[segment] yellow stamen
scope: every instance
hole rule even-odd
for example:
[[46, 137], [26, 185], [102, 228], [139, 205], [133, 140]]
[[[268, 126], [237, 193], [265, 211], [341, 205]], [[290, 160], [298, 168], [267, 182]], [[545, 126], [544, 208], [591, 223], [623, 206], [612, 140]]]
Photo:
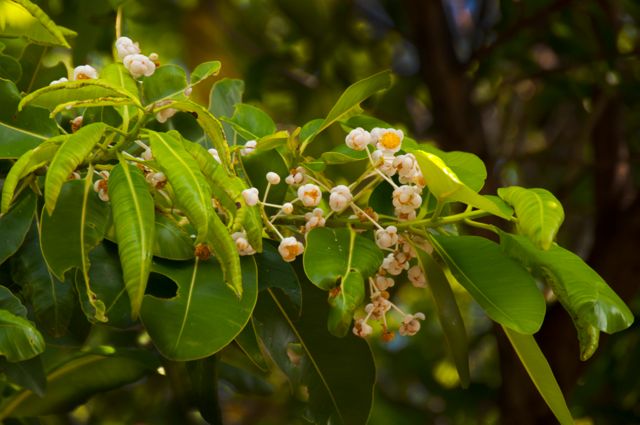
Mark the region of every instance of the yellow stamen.
[[401, 140], [399, 136], [394, 132], [388, 131], [383, 134], [380, 141], [384, 148], [392, 150], [397, 148], [400, 146]]

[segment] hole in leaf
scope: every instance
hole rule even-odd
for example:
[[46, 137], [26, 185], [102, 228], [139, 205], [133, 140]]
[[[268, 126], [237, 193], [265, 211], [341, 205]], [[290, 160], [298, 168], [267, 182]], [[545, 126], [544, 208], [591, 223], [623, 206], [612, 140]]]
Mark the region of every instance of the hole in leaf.
[[172, 280], [166, 276], [161, 274], [152, 272], [149, 277], [148, 283], [144, 294], [148, 294], [158, 298], [169, 299], [176, 297], [178, 288], [177, 284]]

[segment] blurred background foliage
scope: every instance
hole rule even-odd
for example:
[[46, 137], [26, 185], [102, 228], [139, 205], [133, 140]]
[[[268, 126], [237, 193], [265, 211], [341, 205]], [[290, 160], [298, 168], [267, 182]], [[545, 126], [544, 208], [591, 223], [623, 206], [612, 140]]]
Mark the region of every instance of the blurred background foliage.
[[[27, 66], [19, 86], [26, 92], [64, 75], [65, 67], [89, 63], [97, 67], [110, 60], [114, 37], [115, 7], [123, 10], [123, 34], [139, 41], [145, 53], [158, 52], [162, 63], [173, 62], [191, 69], [201, 62], [214, 59], [223, 61], [222, 76], [246, 80], [245, 100], [268, 111], [281, 128], [290, 128], [325, 115], [339, 94], [352, 82], [387, 68], [395, 73], [394, 87], [363, 104], [369, 113], [404, 129], [417, 139], [435, 141], [443, 150], [469, 150], [481, 156], [489, 166], [488, 191], [500, 185], [542, 186], [557, 194], [568, 214], [559, 242], [582, 255], [631, 306], [636, 315], [640, 312], [638, 293], [640, 226], [640, 199], [637, 192], [640, 175], [640, 4], [632, 0], [133, 0], [44, 0], [38, 2], [57, 23], [79, 32], [71, 52], [32, 45], [23, 52], [23, 59], [43, 57], [45, 66], [34, 80]], [[429, 298], [408, 285], [395, 297], [412, 311], [425, 311], [428, 319], [419, 335], [411, 340], [399, 337], [390, 343], [371, 342], [378, 364], [378, 383], [371, 424], [546, 424], [555, 423], [505, 340], [469, 299], [462, 307], [471, 343], [471, 387], [461, 390]], [[640, 384], [637, 361], [640, 357], [640, 325], [604, 340], [593, 359], [581, 364], [575, 334], [568, 316], [550, 300], [547, 317], [538, 338], [580, 424], [640, 424]], [[185, 405], [188, 391], [179, 385], [180, 366], [165, 364], [165, 373], [127, 387], [97, 396], [68, 416], [42, 418], [44, 424], [202, 423]], [[226, 424], [297, 424], [304, 394], [291, 396], [286, 380], [275, 372], [268, 376], [248, 363], [233, 346], [221, 354], [219, 394]], [[344, 134], [334, 127], [317, 146], [325, 150], [342, 142]], [[96, 341], [115, 340], [98, 327], [91, 335]], [[193, 96], [206, 104], [209, 88], [202, 85]], [[118, 335], [124, 342], [136, 335]]]

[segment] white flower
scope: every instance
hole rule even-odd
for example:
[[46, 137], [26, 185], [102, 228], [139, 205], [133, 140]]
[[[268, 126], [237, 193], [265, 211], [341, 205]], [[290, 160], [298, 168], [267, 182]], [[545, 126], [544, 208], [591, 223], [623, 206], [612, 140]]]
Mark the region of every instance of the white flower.
[[323, 210], [320, 208], [314, 208], [313, 212], [309, 212], [305, 214], [305, 229], [307, 233], [314, 228], [319, 227], [324, 227], [326, 220], [323, 216]]
[[295, 237], [287, 237], [282, 240], [278, 248], [279, 253], [285, 261], [290, 262], [294, 261], [297, 256], [303, 253], [304, 247], [302, 243], [298, 241]]
[[155, 65], [159, 61], [159, 57], [158, 53], [152, 52], [154, 53], [150, 53], [148, 57]]
[[403, 322], [399, 329], [400, 335], [407, 336], [413, 336], [419, 331], [421, 326], [419, 320], [424, 320], [426, 316], [422, 313], [417, 313], [413, 314], [409, 314], [404, 317]]
[[244, 232], [236, 232], [231, 235], [235, 243], [240, 256], [252, 255], [256, 253], [255, 249], [248, 242], [246, 233]]
[[292, 203], [286, 202], [288, 203], [283, 204], [282, 208], [282, 212], [287, 215], [292, 213], [294, 208]]
[[387, 255], [383, 260], [381, 267], [387, 272], [392, 275], [396, 276], [401, 274], [403, 270], [409, 269], [409, 264], [406, 257], [403, 253], [399, 252], [395, 252]]
[[375, 166], [381, 171], [389, 177], [394, 176], [397, 170], [393, 165], [393, 162], [395, 157], [393, 153], [391, 152], [380, 150], [375, 150], [372, 155], [372, 160]]
[[401, 149], [402, 141], [404, 136], [402, 131], [390, 128], [387, 129], [375, 128], [371, 131], [371, 135], [376, 145], [376, 149], [382, 150], [393, 153], [397, 152]]
[[402, 210], [396, 209], [394, 211], [395, 216], [397, 217], [399, 221], [408, 221], [416, 219], [417, 215], [416, 211], [414, 210], [413, 210], [406, 212]]
[[253, 140], [250, 140], [245, 143], [243, 147], [240, 151], [241, 156], [245, 156], [250, 154], [251, 153], [256, 149], [257, 145], [257, 141]]
[[167, 180], [165, 174], [161, 172], [149, 172], [145, 177], [146, 181], [153, 187], [155, 188], [159, 188], [163, 187], [166, 183]]
[[380, 291], [384, 291], [391, 287], [395, 286], [395, 282], [393, 278], [379, 274], [376, 274], [373, 280], [375, 285]]
[[300, 167], [297, 167], [297, 168], [290, 171], [290, 173], [285, 179], [286, 184], [291, 185], [298, 185], [302, 184], [306, 181], [306, 177], [304, 173], [304, 168]]
[[381, 248], [389, 248], [394, 245], [398, 242], [397, 228], [394, 226], [389, 226], [385, 229], [378, 229], [375, 233], [376, 244]]
[[246, 189], [242, 191], [242, 196], [244, 197], [245, 201], [248, 206], [255, 206], [259, 201], [259, 192], [257, 188], [253, 187], [252, 188]]
[[298, 197], [302, 202], [305, 207], [313, 207], [317, 206], [320, 202], [322, 198], [322, 193], [320, 189], [317, 185], [313, 184], [306, 184], [299, 187], [297, 193]]
[[134, 43], [130, 38], [126, 37], [121, 37], [116, 40], [115, 45], [117, 52], [118, 56], [122, 61], [126, 56], [130, 55], [139, 54], [140, 52], [139, 44], [136, 42]]
[[176, 109], [172, 108], [167, 108], [157, 112], [155, 116], [156, 116], [156, 120], [161, 123], [164, 123], [178, 112]]
[[149, 77], [155, 72], [156, 66], [147, 56], [140, 54], [133, 54], [126, 56], [123, 60], [123, 64], [134, 78], [138, 78], [144, 75], [144, 76]]
[[108, 171], [101, 171], [100, 174], [103, 177], [100, 179], [95, 181], [93, 187], [94, 191], [97, 192], [100, 199], [105, 202], [109, 202], [108, 189], [108, 179], [110, 175]]
[[71, 127], [72, 132], [74, 133], [80, 129], [82, 127], [83, 123], [83, 116], [81, 115], [76, 117], [70, 121]]
[[68, 82], [68, 79], [65, 77], [63, 77], [57, 80], [54, 80], [49, 83], [50, 86], [53, 85], [65, 82]]
[[394, 190], [392, 196], [393, 200], [392, 201], [395, 208], [398, 212], [404, 213], [408, 213], [420, 207], [422, 203], [422, 198], [420, 195], [420, 190], [417, 186], [403, 185]]
[[266, 178], [269, 183], [273, 185], [276, 185], [280, 183], [281, 179], [279, 175], [276, 173], [271, 171], [266, 174]]
[[416, 159], [414, 155], [409, 153], [410, 154], [400, 155], [396, 156], [393, 161], [393, 165], [396, 169], [398, 173], [401, 183], [414, 183], [419, 175], [421, 175], [419, 167]]
[[412, 284], [416, 287], [422, 288], [426, 287], [426, 277], [421, 267], [416, 264], [409, 269], [407, 273], [408, 277]]
[[209, 149], [208, 150], [209, 154], [211, 154], [215, 160], [219, 163], [221, 163], [221, 161], [217, 149], [211, 148]]
[[98, 79], [98, 74], [96, 69], [89, 65], [83, 65], [81, 66], [77, 66], [73, 71], [73, 80], [79, 80]]
[[388, 297], [388, 293], [384, 293], [385, 295], [378, 293], [372, 299], [372, 303], [367, 304], [365, 307], [365, 311], [375, 320], [382, 319], [385, 315], [392, 307], [391, 302], [385, 297]]
[[349, 204], [352, 201], [353, 197], [348, 187], [344, 185], [338, 185], [331, 189], [329, 203], [332, 210], [338, 212], [344, 210]]
[[371, 335], [373, 330], [371, 326], [367, 324], [363, 318], [358, 318], [360, 319], [356, 319], [352, 330], [355, 335], [363, 338], [368, 336]]
[[345, 141], [346, 145], [350, 148], [359, 151], [366, 149], [367, 145], [370, 144], [372, 139], [370, 133], [360, 127], [351, 130], [349, 134], [346, 136]]
[[142, 158], [146, 161], [150, 161], [154, 159], [153, 156], [153, 154], [151, 148], [146, 148], [141, 155]]

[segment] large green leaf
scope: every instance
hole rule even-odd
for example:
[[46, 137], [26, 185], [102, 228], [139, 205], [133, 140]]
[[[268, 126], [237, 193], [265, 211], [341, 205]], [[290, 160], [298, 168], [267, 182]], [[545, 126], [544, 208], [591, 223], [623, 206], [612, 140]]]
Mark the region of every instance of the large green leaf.
[[504, 211], [489, 199], [478, 194], [464, 183], [441, 158], [431, 153], [413, 150], [422, 172], [425, 177], [429, 191], [433, 194], [440, 203], [455, 202], [461, 202], [486, 211], [503, 218], [510, 219], [510, 216], [506, 215]]
[[143, 86], [143, 97], [146, 105], [159, 101], [172, 99], [173, 100], [187, 100], [185, 90], [188, 86], [185, 72], [183, 68], [174, 64], [169, 64], [158, 67], [151, 76], [144, 78]]
[[70, 81], [47, 86], [30, 93], [21, 100], [18, 109], [21, 110], [27, 105], [31, 105], [44, 107], [50, 110], [55, 110], [59, 105], [68, 104], [79, 101], [92, 101], [96, 102], [102, 99], [114, 98], [119, 99], [128, 99], [134, 105], [142, 107], [137, 97], [125, 89], [117, 86], [109, 81], [102, 79], [86, 80]]
[[[254, 316], [258, 333], [266, 349], [276, 364], [289, 377], [294, 394], [301, 390], [308, 391], [308, 412], [313, 423], [330, 423], [338, 425], [363, 425], [367, 423], [372, 405], [375, 379], [375, 368], [371, 352], [366, 341], [352, 335], [342, 338], [336, 337], [327, 332], [324, 322], [328, 312], [325, 293], [314, 287], [310, 282], [302, 280], [304, 308], [300, 317], [288, 307], [287, 298], [271, 289], [262, 292]], [[304, 279], [303, 271], [299, 270], [299, 278]]]
[[544, 318], [545, 310], [545, 302], [532, 276], [519, 264], [504, 254], [497, 244], [484, 238], [475, 236], [432, 236], [430, 239], [437, 252], [445, 262], [455, 278], [472, 296], [480, 305], [491, 319], [505, 326], [525, 334], [531, 334], [538, 331]]
[[484, 186], [487, 175], [487, 171], [483, 161], [477, 156], [467, 152], [455, 151], [445, 152], [431, 145], [425, 144], [420, 144], [417, 149], [404, 149], [413, 152], [417, 150], [431, 153], [441, 158], [444, 162], [460, 180], [463, 183], [476, 193]]
[[76, 34], [58, 26], [35, 4], [27, 0], [0, 0], [0, 33], [2, 36], [19, 37], [23, 37], [35, 43], [70, 48], [65, 38], [64, 33], [71, 35]]
[[[104, 304], [105, 308], [104, 314], [108, 320], [107, 325], [122, 328], [128, 328], [134, 323], [131, 318], [131, 303], [125, 286], [122, 267], [117, 247], [112, 244], [103, 242], [93, 249], [89, 257], [91, 264], [88, 275], [88, 279], [91, 283], [91, 289]], [[94, 314], [94, 309], [90, 302], [86, 293], [86, 283], [82, 274], [79, 271], [76, 275], [76, 287], [80, 296], [81, 307], [91, 322]]]
[[0, 109], [0, 159], [17, 158], [40, 144], [47, 139], [60, 133], [55, 121], [49, 117], [48, 111], [42, 108], [29, 106], [18, 112], [17, 108], [21, 98], [20, 93], [16, 86], [12, 81], [0, 79], [0, 101], [3, 105]]
[[329, 331], [338, 336], [344, 336], [348, 332], [354, 311], [363, 302], [365, 293], [365, 280], [376, 272], [383, 260], [383, 254], [373, 241], [357, 234], [351, 229], [315, 228], [307, 236], [307, 244], [304, 254], [304, 270], [310, 281], [323, 290], [330, 290], [337, 286], [337, 290], [332, 291], [328, 301], [332, 307], [328, 321]]
[[22, 244], [29, 229], [32, 224], [36, 208], [36, 196], [31, 190], [25, 190], [18, 198], [12, 209], [7, 213], [0, 216], [0, 264], [4, 262], [18, 250]]
[[232, 125], [235, 131], [246, 140], [257, 140], [262, 137], [275, 133], [277, 129], [275, 124], [269, 115], [260, 109], [251, 105], [239, 103], [235, 107], [234, 115], [229, 119], [223, 120]]
[[48, 169], [45, 181], [45, 207], [50, 216], [53, 212], [59, 195], [63, 185], [68, 179], [71, 174], [82, 162], [89, 154], [101, 139], [107, 127], [104, 123], [92, 123], [80, 129], [66, 140], [60, 147], [55, 154]]
[[[213, 85], [210, 93], [209, 104], [209, 110], [216, 118], [225, 117], [232, 117], [236, 104], [241, 103], [244, 90], [244, 82], [241, 80], [224, 78]], [[230, 145], [236, 145], [236, 133], [231, 124], [223, 122], [224, 133]]]
[[20, 317], [27, 318], [27, 310], [17, 297], [10, 291], [7, 287], [0, 285], [0, 309], [5, 310], [15, 315]]
[[[57, 206], [52, 215], [42, 214], [41, 219], [41, 245], [43, 255], [50, 269], [60, 280], [64, 280], [65, 273], [72, 268], [79, 268], [86, 274], [89, 269], [89, 253], [103, 239], [109, 219], [110, 208], [108, 204], [100, 200], [93, 189], [92, 174], [83, 180], [76, 180], [66, 183], [63, 187], [58, 200]], [[66, 249], [59, 249], [62, 245]]]
[[6, 177], [2, 189], [2, 199], [0, 213], [5, 214], [10, 208], [15, 192], [20, 180], [29, 174], [48, 164], [58, 149], [60, 144], [67, 140], [68, 135], [62, 135], [51, 138], [35, 148], [30, 150], [25, 153], [14, 163]]
[[156, 211], [155, 220], [155, 232], [153, 248], [153, 255], [161, 258], [173, 260], [188, 260], [194, 258], [194, 253], [193, 240], [184, 228], [180, 227], [173, 218], [164, 215]]
[[67, 332], [76, 301], [72, 279], [68, 279], [64, 282], [59, 281], [48, 268], [42, 256], [38, 231], [35, 223], [28, 234], [23, 245], [11, 261], [13, 279], [22, 289], [23, 296], [33, 310], [38, 327], [55, 337], [60, 337]]
[[424, 272], [427, 279], [428, 286], [433, 296], [437, 311], [439, 321], [442, 327], [444, 336], [451, 351], [462, 386], [466, 388], [469, 384], [470, 380], [469, 363], [469, 355], [467, 335], [462, 316], [458, 307], [454, 294], [444, 273], [441, 268], [428, 253], [413, 243], [412, 245], [417, 254], [418, 263]]
[[197, 231], [196, 244], [205, 244], [213, 251], [220, 262], [224, 271], [226, 283], [235, 291], [238, 296], [242, 296], [242, 284], [241, 279], [239, 257], [235, 244], [224, 225], [216, 213], [211, 202], [212, 195], [208, 182], [200, 170], [197, 162], [184, 147], [181, 141], [166, 133], [149, 132], [151, 147], [158, 164], [167, 177], [174, 191], [177, 204], [185, 213]]
[[504, 331], [530, 377], [541, 395], [561, 425], [573, 425], [574, 421], [565, 400], [561, 390], [547, 361], [532, 335], [524, 335], [503, 326]]
[[152, 295], [145, 296], [141, 311], [141, 318], [155, 345], [165, 357], [178, 361], [185, 361], [208, 357], [226, 346], [238, 335], [248, 322], [256, 302], [257, 290], [257, 276], [255, 263], [251, 257], [243, 257], [241, 261], [242, 267], [240, 276], [244, 290], [243, 296], [240, 300], [234, 292], [224, 284], [223, 269], [215, 259], [174, 262], [155, 260], [152, 267], [153, 272], [167, 277], [177, 285], [177, 294], [171, 298], [162, 298]]
[[14, 82], [19, 81], [22, 75], [22, 69], [20, 64], [17, 60], [10, 56], [6, 55], [0, 54], [0, 78], [10, 80]]
[[321, 132], [335, 122], [341, 119], [355, 107], [359, 105], [364, 100], [379, 91], [391, 87], [391, 75], [390, 71], [384, 71], [366, 78], [355, 83], [348, 87], [342, 94], [336, 103], [332, 108], [323, 122], [313, 133], [303, 140], [305, 144], [311, 141]]
[[[135, 98], [139, 100], [139, 94], [138, 83], [133, 78], [126, 68], [120, 63], [114, 63], [106, 66], [100, 71], [100, 77], [115, 86], [124, 90], [129, 93]], [[136, 106], [116, 106], [116, 109], [122, 118], [124, 123], [128, 123], [136, 112]]]
[[140, 350], [116, 350], [111, 347], [104, 347], [75, 355], [69, 360], [59, 365], [49, 372], [47, 377], [48, 385], [44, 397], [39, 397], [30, 391], [26, 390], [20, 391], [4, 402], [0, 408], [0, 420], [11, 417], [36, 416], [67, 412], [82, 404], [94, 394], [101, 393], [133, 383], [145, 376], [155, 372], [159, 364], [156, 357], [151, 352]]
[[37, 356], [28, 360], [12, 363], [3, 358], [0, 358], [0, 372], [4, 373], [10, 382], [31, 391], [42, 398], [47, 384], [41, 357]]
[[208, 424], [219, 425], [223, 425], [222, 412], [219, 399], [218, 378], [218, 369], [219, 359], [215, 355], [210, 357], [184, 363], [188, 377], [189, 387], [187, 391], [190, 400], [198, 409], [203, 418]]
[[262, 251], [262, 220], [258, 206], [248, 206], [241, 192], [249, 187], [244, 180], [234, 175], [229, 175], [207, 151], [200, 145], [183, 139], [183, 145], [195, 160], [209, 184], [213, 197], [218, 200], [233, 218], [232, 231], [239, 231], [244, 230], [252, 247], [258, 252]]
[[549, 284], [563, 306], [569, 313], [578, 331], [582, 359], [586, 360], [597, 350], [599, 331], [613, 333], [627, 328], [634, 322], [633, 314], [625, 304], [606, 283], [599, 274], [590, 267], [577, 255], [555, 244], [545, 251], [534, 246], [527, 237], [500, 232], [502, 247], [507, 254], [532, 270], [534, 274], [542, 278]]
[[235, 342], [242, 351], [257, 367], [263, 371], [269, 371], [269, 366], [262, 352], [258, 339], [254, 325], [253, 320], [250, 320], [242, 331], [235, 337]]
[[[260, 152], [254, 152], [241, 158], [242, 164], [252, 186], [257, 188], [261, 194], [265, 193], [267, 183], [265, 176], [267, 172], [272, 171], [281, 176], [283, 180], [289, 173], [289, 169], [279, 151], [274, 149]], [[271, 203], [282, 204], [287, 194], [288, 186], [283, 182], [279, 184], [271, 187], [267, 201]]]
[[121, 260], [125, 285], [131, 302], [131, 316], [135, 319], [139, 313], [148, 279], [152, 257], [152, 249], [154, 241], [154, 202], [143, 174], [138, 168], [128, 164], [121, 157], [120, 162], [113, 170], [109, 179], [109, 191], [118, 246], [119, 255]]
[[300, 283], [291, 263], [284, 261], [273, 241], [265, 240], [264, 244], [264, 248], [262, 252], [254, 255], [258, 269], [258, 278], [259, 290], [262, 291], [272, 288], [278, 288], [286, 295], [293, 305], [297, 307], [299, 313], [302, 307], [302, 296]]
[[550, 248], [561, 225], [564, 219], [564, 211], [561, 204], [554, 195], [545, 189], [535, 188], [529, 189], [515, 186], [498, 189], [498, 195], [505, 201], [513, 206], [518, 220], [517, 225], [520, 233], [527, 235], [539, 248], [546, 250]]
[[43, 352], [45, 348], [45, 343], [43, 337], [33, 324], [25, 318], [14, 314], [7, 310], [0, 309], [0, 329], [3, 329], [0, 333], [0, 355], [4, 355], [9, 362], [16, 362], [30, 359]]

